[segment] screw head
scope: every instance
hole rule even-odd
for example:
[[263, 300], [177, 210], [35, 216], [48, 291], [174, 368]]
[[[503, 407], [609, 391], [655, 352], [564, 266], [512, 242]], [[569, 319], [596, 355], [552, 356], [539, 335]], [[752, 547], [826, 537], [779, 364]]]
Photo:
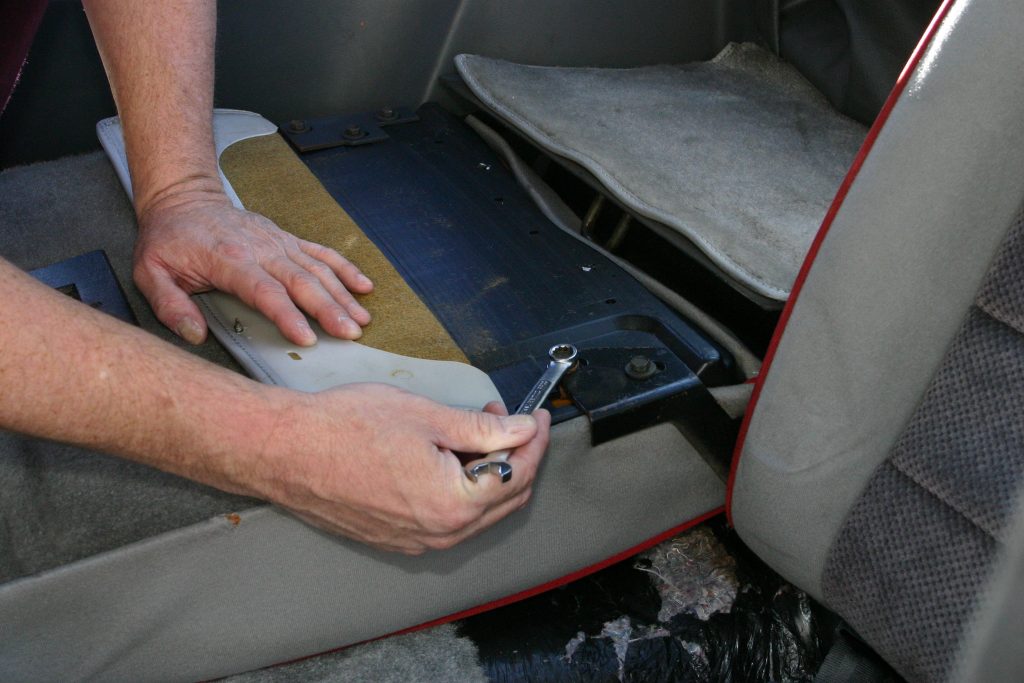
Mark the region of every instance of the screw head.
[[296, 119], [289, 122], [288, 127], [289, 132], [295, 134], [299, 134], [307, 132], [311, 129], [306, 120]]
[[391, 107], [386, 106], [379, 110], [377, 114], [377, 119], [384, 121], [389, 121], [397, 118], [398, 116], [397, 112]]

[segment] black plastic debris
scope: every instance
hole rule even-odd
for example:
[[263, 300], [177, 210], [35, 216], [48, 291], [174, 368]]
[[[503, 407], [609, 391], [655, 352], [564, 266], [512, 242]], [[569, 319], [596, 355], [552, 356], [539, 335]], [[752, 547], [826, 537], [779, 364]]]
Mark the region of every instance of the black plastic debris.
[[477, 643], [482, 663], [492, 681], [500, 682], [653, 681], [706, 683], [721, 681], [774, 681], [780, 683], [812, 681], [833, 639], [836, 617], [783, 580], [747, 550], [731, 530], [718, 520], [687, 532], [631, 560], [624, 561], [574, 583], [527, 600], [461, 621], [459, 631]]

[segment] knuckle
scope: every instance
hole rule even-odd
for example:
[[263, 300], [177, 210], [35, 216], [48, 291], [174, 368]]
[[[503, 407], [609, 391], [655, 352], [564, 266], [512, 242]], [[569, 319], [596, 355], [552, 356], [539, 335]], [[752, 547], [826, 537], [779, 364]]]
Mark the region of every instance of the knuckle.
[[333, 277], [334, 273], [332, 269], [326, 264], [321, 261], [317, 260], [307, 265], [307, 270], [315, 276], [320, 279]]
[[253, 290], [256, 300], [265, 299], [271, 297], [275, 297], [284, 294], [284, 287], [276, 280], [269, 277], [259, 279], [254, 285]]
[[300, 270], [290, 274], [288, 278], [288, 288], [293, 291], [317, 289], [320, 285], [318, 280], [310, 273], [304, 270]]
[[489, 440], [493, 435], [495, 431], [493, 417], [486, 413], [480, 412], [474, 412], [460, 411], [464, 418], [459, 423], [464, 431], [464, 435], [469, 439], [475, 440], [478, 439]]

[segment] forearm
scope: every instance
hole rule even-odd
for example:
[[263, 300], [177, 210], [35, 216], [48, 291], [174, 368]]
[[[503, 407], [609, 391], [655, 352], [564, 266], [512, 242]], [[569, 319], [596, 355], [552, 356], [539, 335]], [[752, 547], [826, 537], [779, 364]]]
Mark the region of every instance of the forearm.
[[[387, 549], [411, 553], [452, 546], [525, 505], [547, 441], [548, 415], [505, 417], [454, 409], [381, 385], [355, 385], [312, 395], [262, 385], [196, 358], [145, 333], [48, 289], [0, 258], [0, 428], [106, 451], [232, 492], [264, 498], [283, 506], [314, 525]], [[490, 477], [470, 485], [454, 452], [487, 453], [510, 448], [514, 475], [509, 485]]]
[[141, 215], [150, 207], [161, 203], [188, 201], [191, 196], [222, 196], [212, 132], [213, 74], [216, 4], [211, 0], [85, 0], [85, 6], [121, 117], [137, 212]]
[[255, 481], [249, 479], [279, 412], [274, 404], [282, 391], [261, 385], [185, 353], [151, 335], [83, 305], [40, 284], [0, 258], [0, 350], [0, 426], [15, 431], [110, 452], [231, 491], [255, 495]]

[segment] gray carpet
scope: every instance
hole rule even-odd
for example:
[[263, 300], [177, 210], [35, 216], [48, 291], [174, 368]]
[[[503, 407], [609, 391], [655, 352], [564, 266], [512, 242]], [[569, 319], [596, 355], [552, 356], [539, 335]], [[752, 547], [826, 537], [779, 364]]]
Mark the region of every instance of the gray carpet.
[[487, 678], [478, 662], [476, 646], [467, 638], [456, 636], [456, 626], [447, 624], [435, 628], [371, 642], [360, 646], [280, 666], [222, 679], [228, 683], [331, 683], [345, 681], [373, 681], [377, 683], [438, 683], [449, 681], [470, 683], [485, 682]]
[[[217, 515], [251, 507], [259, 501], [229, 495], [150, 468], [96, 453], [0, 431], [0, 583], [27, 576]], [[96, 153], [0, 172], [0, 255], [27, 270], [99, 248], [105, 249], [142, 327], [175, 344], [186, 346], [158, 323], [131, 281], [131, 256], [136, 230], [132, 210], [105, 156]], [[455, 636], [453, 627], [440, 628], [368, 644], [272, 670], [239, 677], [238, 681], [445, 680], [482, 680], [473, 643]], [[223, 349], [213, 340], [190, 351], [227, 367], [238, 368]]]
[[467, 85], [492, 110], [549, 152], [580, 164], [601, 181], [614, 196], [639, 213], [674, 229], [694, 244], [741, 287], [772, 300], [785, 301], [805, 255], [832, 198], [867, 131], [862, 125], [837, 113], [796, 70], [753, 44], [732, 44], [711, 62], [629, 69], [568, 68], [527, 66], [471, 55], [458, 55], [456, 65]]
[[[81, 449], [0, 431], [0, 582], [30, 575], [217, 515], [254, 506], [254, 501], [207, 488], [151, 468]], [[105, 249], [141, 326], [166, 340], [185, 346], [158, 322], [131, 280], [131, 257], [136, 231], [133, 212], [106, 158], [100, 152], [0, 172], [0, 255], [22, 268], [32, 269], [99, 248]], [[191, 350], [226, 367], [237, 367], [215, 340]]]

